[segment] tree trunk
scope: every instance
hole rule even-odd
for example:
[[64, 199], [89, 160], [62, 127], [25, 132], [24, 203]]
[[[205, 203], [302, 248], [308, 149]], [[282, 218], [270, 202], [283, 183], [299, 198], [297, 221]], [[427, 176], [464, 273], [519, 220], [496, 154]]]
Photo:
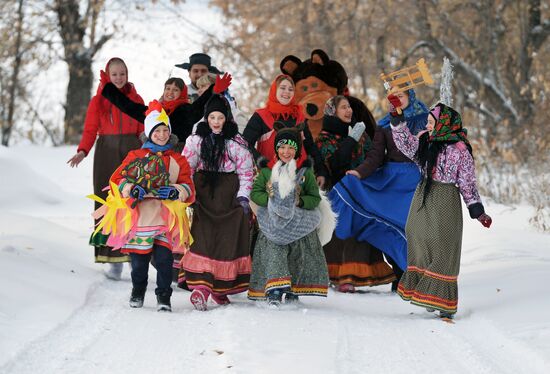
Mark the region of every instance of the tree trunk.
[[92, 63], [91, 59], [79, 59], [75, 58], [67, 61], [69, 68], [69, 80], [66, 97], [65, 116], [65, 126], [64, 139], [65, 143], [76, 144], [80, 141], [82, 130], [88, 105], [91, 98], [91, 91], [93, 82]]
[[[58, 15], [59, 32], [64, 45], [65, 59], [69, 69], [69, 81], [67, 91], [65, 109], [65, 124], [64, 139], [65, 143], [75, 144], [79, 142], [88, 105], [91, 98], [91, 92], [93, 77], [91, 68], [94, 56], [106, 42], [110, 39], [112, 35], [104, 35], [96, 42], [95, 37], [95, 22], [97, 22], [97, 15], [105, 3], [100, 0], [89, 0], [86, 12], [82, 17], [79, 12], [79, 2], [75, 0], [56, 0], [56, 11]], [[88, 28], [91, 30], [90, 45], [86, 48], [85, 39]]]
[[7, 147], [11, 136], [11, 132], [13, 127], [15, 107], [15, 101], [17, 92], [18, 81], [21, 64], [21, 51], [23, 19], [23, 0], [19, 0], [18, 9], [18, 16], [16, 30], [16, 38], [14, 51], [15, 57], [13, 65], [12, 75], [10, 81], [9, 93], [8, 112], [6, 126], [2, 132], [1, 144]]

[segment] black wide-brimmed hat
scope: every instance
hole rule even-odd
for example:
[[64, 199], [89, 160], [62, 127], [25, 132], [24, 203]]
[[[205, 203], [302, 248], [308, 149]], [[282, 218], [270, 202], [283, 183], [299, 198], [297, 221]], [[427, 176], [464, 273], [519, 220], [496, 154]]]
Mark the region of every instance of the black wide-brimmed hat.
[[197, 64], [204, 65], [208, 67], [209, 72], [216, 74], [223, 74], [223, 72], [219, 70], [214, 66], [211, 65], [211, 57], [204, 53], [194, 53], [189, 58], [189, 62], [185, 62], [181, 64], [176, 64], [175, 66], [183, 69], [190, 70], [191, 66]]

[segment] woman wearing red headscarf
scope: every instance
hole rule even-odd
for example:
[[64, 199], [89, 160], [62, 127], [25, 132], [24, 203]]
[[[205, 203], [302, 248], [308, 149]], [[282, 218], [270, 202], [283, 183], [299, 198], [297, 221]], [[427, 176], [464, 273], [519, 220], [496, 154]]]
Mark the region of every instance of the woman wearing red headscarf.
[[[181, 149], [176, 146], [176, 150], [181, 150], [186, 140], [192, 132], [193, 126], [203, 117], [206, 103], [214, 93], [222, 93], [231, 85], [231, 74], [226, 73], [221, 77], [217, 76], [215, 83], [211, 85], [202, 95], [191, 104], [188, 99], [187, 88], [181, 78], [170, 78], [165, 82], [163, 94], [160, 100], [161, 105], [169, 117], [172, 128], [172, 133], [178, 137]], [[107, 82], [101, 94], [105, 98], [127, 115], [139, 121], [143, 121], [148, 107], [129, 98], [121, 94], [111, 82]], [[106, 74], [102, 74], [102, 80], [108, 80]]]
[[[129, 151], [140, 148], [139, 134], [143, 132], [143, 124], [123, 113], [106, 99], [101, 96], [104, 85], [100, 83], [96, 95], [91, 99], [85, 119], [82, 137], [76, 153], [67, 163], [72, 167], [76, 167], [89, 153], [95, 142], [93, 174], [94, 194], [104, 199], [107, 197], [107, 192], [102, 190], [109, 185], [109, 179], [111, 175], [126, 156]], [[95, 248], [95, 262], [112, 264], [106, 274], [108, 278], [119, 280], [123, 262], [129, 262], [129, 257], [105, 245], [107, 237], [97, 234], [91, 243]], [[105, 70], [110, 80], [123, 95], [133, 101], [143, 104], [143, 100], [137, 92], [133, 84], [128, 81], [128, 70], [124, 61], [119, 58], [113, 58], [108, 61]], [[97, 202], [95, 208], [99, 208], [101, 204]]]
[[327, 173], [319, 151], [314, 142], [301, 108], [294, 100], [295, 86], [290, 76], [283, 74], [277, 76], [271, 85], [267, 102], [265, 107], [256, 110], [244, 129], [243, 136], [247, 141], [256, 160], [261, 156], [265, 158], [273, 165], [276, 161], [274, 144], [275, 134], [273, 126], [276, 121], [282, 123], [287, 127], [293, 127], [305, 122], [305, 127], [303, 133], [303, 142], [305, 152], [302, 152], [301, 156], [297, 163], [300, 164], [309, 156], [313, 158], [314, 162], [314, 169], [317, 176], [317, 180], [318, 184], [323, 185]]

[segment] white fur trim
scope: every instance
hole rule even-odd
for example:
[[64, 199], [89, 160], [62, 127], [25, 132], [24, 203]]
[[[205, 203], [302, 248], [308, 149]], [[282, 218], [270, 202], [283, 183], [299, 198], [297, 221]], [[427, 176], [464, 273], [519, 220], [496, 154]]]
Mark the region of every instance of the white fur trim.
[[277, 182], [279, 183], [279, 192], [281, 198], [285, 198], [288, 194], [292, 192], [296, 185], [296, 161], [293, 159], [287, 164], [282, 163], [280, 160], [274, 165], [270, 179], [272, 183]]
[[327, 197], [324, 191], [320, 190], [321, 201], [318, 207], [321, 213], [321, 221], [317, 229], [317, 233], [320, 241], [323, 246], [327, 244], [332, 238], [333, 233], [335, 229], [337, 220], [337, 214], [332, 210], [330, 202]]

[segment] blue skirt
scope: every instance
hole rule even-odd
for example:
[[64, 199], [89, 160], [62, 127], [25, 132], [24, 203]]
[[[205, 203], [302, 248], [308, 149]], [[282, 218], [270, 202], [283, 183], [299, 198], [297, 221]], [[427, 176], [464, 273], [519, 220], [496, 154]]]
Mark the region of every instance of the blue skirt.
[[367, 178], [361, 179], [348, 175], [335, 185], [329, 194], [333, 209], [339, 215], [335, 232], [336, 236], [342, 239], [353, 237], [359, 241], [365, 241], [376, 247], [393, 259], [403, 271], [407, 268], [407, 244], [405, 232], [405, 226], [412, 199], [416, 188], [420, 180], [420, 173], [418, 167], [413, 163], [404, 163], [388, 162]]

